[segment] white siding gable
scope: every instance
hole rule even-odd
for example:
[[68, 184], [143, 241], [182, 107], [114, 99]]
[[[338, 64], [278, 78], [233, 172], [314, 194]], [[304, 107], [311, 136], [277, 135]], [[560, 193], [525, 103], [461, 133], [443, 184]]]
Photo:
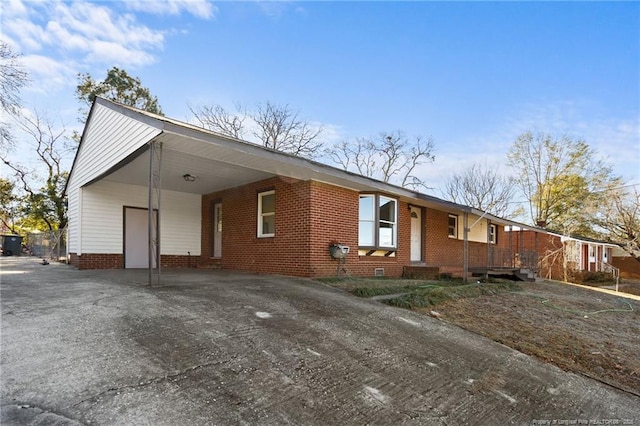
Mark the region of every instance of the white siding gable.
[[86, 127], [82, 142], [78, 149], [69, 181], [67, 185], [68, 205], [68, 253], [80, 253], [84, 250], [80, 242], [84, 239], [82, 235], [82, 219], [81, 214], [82, 192], [81, 187], [101, 175], [139, 149], [155, 137], [161, 133], [161, 123], [156, 120], [137, 120], [115, 110], [102, 104], [103, 100], [97, 99]]
[[147, 123], [135, 119], [96, 102], [91, 118], [85, 133], [84, 138], [79, 149], [71, 178], [73, 186], [81, 186], [98, 177], [142, 147], [156, 136], [161, 133], [161, 122], [151, 124], [151, 120]]

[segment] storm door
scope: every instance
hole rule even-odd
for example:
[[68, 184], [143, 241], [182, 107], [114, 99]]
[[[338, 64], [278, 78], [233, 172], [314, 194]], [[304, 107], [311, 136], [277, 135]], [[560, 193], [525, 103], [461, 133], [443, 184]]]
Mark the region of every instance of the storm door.
[[422, 227], [421, 208], [411, 206], [411, 217], [410, 258], [410, 262], [422, 262]]

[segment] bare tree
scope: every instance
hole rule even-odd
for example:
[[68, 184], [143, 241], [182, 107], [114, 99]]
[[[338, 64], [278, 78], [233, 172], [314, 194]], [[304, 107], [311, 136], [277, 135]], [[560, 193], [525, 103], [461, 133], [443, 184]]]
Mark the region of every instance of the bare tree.
[[44, 223], [49, 230], [61, 229], [65, 227], [67, 222], [66, 207], [66, 201], [63, 193], [68, 175], [67, 171], [63, 170], [63, 151], [66, 131], [64, 127], [56, 128], [50, 120], [36, 112], [32, 117], [23, 114], [17, 121], [20, 128], [26, 134], [39, 162], [46, 171], [46, 175], [40, 179], [34, 179], [37, 173], [25, 166], [10, 160], [4, 154], [0, 158], [7, 167], [12, 170], [20, 188], [25, 195], [22, 201], [23, 215]]
[[443, 196], [453, 202], [471, 206], [501, 217], [510, 218], [517, 216], [521, 211], [512, 202], [517, 189], [515, 178], [501, 175], [494, 168], [476, 163], [464, 171], [455, 174], [446, 180], [443, 192]]
[[309, 122], [300, 119], [297, 112], [290, 109], [288, 105], [281, 106], [273, 104], [267, 101], [265, 104], [259, 104], [253, 118], [259, 128], [252, 134], [260, 140], [265, 147], [303, 157], [309, 157], [318, 152], [322, 145], [319, 138], [324, 128], [312, 126]]
[[242, 139], [245, 134], [245, 122], [247, 115], [238, 104], [236, 106], [237, 114], [229, 113], [225, 108], [220, 105], [206, 106], [207, 105], [196, 106], [188, 105], [189, 109], [201, 127], [238, 139]]
[[[21, 88], [27, 84], [28, 80], [28, 75], [18, 60], [19, 55], [13, 52], [12, 48], [4, 41], [0, 40], [0, 105], [4, 114], [15, 116], [18, 113], [21, 106], [21, 100], [19, 94]], [[13, 138], [11, 132], [10, 125], [3, 120], [0, 120], [0, 148], [3, 152], [13, 147]]]
[[403, 187], [411, 187], [415, 188], [426, 187], [423, 181], [414, 174], [416, 167], [426, 162], [431, 162], [435, 161], [433, 139], [417, 136], [411, 139], [403, 132], [399, 131], [379, 133], [376, 137], [362, 138], [344, 141], [325, 150], [331, 160], [345, 170], [356, 172], [365, 176], [379, 179], [384, 182], [397, 184]]
[[231, 113], [220, 105], [189, 107], [191, 112], [201, 126], [228, 136], [243, 139], [249, 131], [257, 142], [268, 148], [303, 157], [311, 157], [318, 153], [322, 147], [321, 135], [324, 129], [320, 126], [315, 126], [299, 117], [299, 113], [293, 110], [287, 105], [282, 106], [268, 102], [258, 105], [254, 111], [248, 111], [236, 104], [236, 113]]
[[599, 210], [595, 223], [600, 227], [605, 230], [606, 236], [613, 241], [620, 244], [625, 250], [635, 258], [640, 260], [640, 193], [635, 185], [631, 191], [628, 186], [608, 189], [605, 196]]

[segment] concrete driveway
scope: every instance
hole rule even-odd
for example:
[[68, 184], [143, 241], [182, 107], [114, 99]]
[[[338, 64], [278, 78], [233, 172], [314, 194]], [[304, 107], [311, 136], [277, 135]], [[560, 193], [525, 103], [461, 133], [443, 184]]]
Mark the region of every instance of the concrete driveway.
[[192, 425], [229, 424], [386, 424], [454, 425], [551, 424], [552, 420], [577, 421], [569, 424], [640, 424], [640, 399], [587, 378], [568, 373], [486, 339], [435, 319], [358, 298], [309, 280], [214, 271], [165, 271], [163, 288], [146, 288], [146, 271], [77, 271], [63, 264], [40, 265], [36, 258], [1, 258], [2, 345], [1, 350], [1, 425], [45, 424]]

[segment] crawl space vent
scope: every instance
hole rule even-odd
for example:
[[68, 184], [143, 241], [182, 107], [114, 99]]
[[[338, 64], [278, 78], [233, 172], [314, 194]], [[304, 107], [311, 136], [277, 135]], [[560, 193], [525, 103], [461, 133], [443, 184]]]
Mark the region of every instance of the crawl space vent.
[[374, 270], [374, 274], [377, 278], [378, 277], [384, 276], [384, 268], [375, 268]]

